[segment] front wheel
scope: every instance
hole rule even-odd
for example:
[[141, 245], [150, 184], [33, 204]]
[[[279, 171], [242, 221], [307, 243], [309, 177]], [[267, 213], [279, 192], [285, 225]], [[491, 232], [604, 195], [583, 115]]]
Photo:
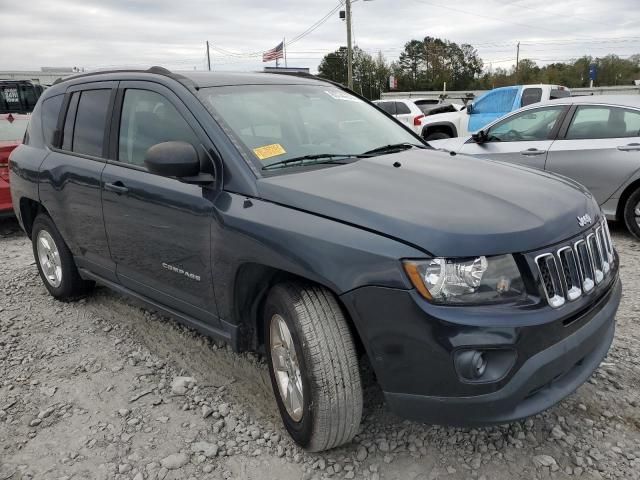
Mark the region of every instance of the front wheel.
[[34, 221], [31, 235], [34, 255], [38, 270], [45, 286], [51, 295], [60, 300], [69, 300], [88, 292], [94, 286], [94, 282], [84, 280], [80, 277], [71, 252], [60, 234], [51, 218], [45, 214], [39, 214]]
[[638, 239], [640, 239], [640, 188], [633, 192], [627, 200], [624, 210], [624, 217], [625, 223], [629, 231]]
[[349, 442], [357, 433], [362, 414], [362, 389], [355, 346], [344, 315], [332, 293], [322, 287], [283, 282], [273, 287], [268, 296], [264, 309], [265, 341], [270, 375], [274, 392], [280, 413], [286, 428], [293, 439], [306, 450], [313, 452], [327, 450]]

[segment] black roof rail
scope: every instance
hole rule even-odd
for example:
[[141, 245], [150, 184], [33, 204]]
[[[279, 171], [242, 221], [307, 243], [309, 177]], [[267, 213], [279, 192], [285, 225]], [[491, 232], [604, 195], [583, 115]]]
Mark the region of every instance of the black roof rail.
[[124, 73], [147, 73], [166, 76], [175, 80], [187, 87], [193, 88], [197, 90], [200, 88], [195, 83], [186, 77], [175, 73], [162, 66], [153, 66], [145, 70], [139, 69], [120, 69], [96, 71], [82, 73], [63, 78], [59, 78], [52, 84], [54, 85], [69, 80], [105, 74]]

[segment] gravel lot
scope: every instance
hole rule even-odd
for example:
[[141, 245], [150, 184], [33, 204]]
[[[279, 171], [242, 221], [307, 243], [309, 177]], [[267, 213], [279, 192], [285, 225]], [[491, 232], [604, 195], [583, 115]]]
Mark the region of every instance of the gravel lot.
[[351, 445], [324, 454], [308, 454], [294, 446], [281, 426], [264, 362], [257, 355], [237, 355], [201, 336], [102, 287], [78, 303], [59, 303], [48, 295], [37, 274], [29, 242], [12, 220], [0, 220], [1, 277], [4, 285], [0, 292], [0, 480], [36, 478], [55, 479], [231, 479], [364, 478], [374, 480], [585, 478], [640, 479], [640, 244], [617, 226], [612, 231], [621, 256], [624, 291], [614, 345], [606, 361], [588, 383], [555, 408], [527, 421], [488, 429], [460, 429], [436, 427], [402, 421], [388, 412], [375, 385], [369, 381], [365, 397], [365, 415], [360, 433]]

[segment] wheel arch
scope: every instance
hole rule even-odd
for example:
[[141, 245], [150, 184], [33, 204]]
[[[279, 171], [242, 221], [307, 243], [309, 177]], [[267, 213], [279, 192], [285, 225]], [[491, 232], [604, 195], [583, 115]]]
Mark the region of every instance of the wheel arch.
[[423, 128], [422, 133], [422, 137], [425, 138], [431, 133], [437, 132], [441, 132], [450, 133], [452, 137], [457, 137], [458, 135], [456, 126], [452, 122], [446, 121], [441, 122], [437, 122], [428, 124]]
[[640, 189], [640, 178], [638, 178], [626, 186], [619, 199], [618, 204], [616, 210], [616, 221], [624, 221], [624, 211], [626, 203], [629, 198], [636, 190]]
[[41, 213], [49, 214], [45, 207], [38, 201], [27, 197], [22, 197], [19, 201], [20, 220], [25, 231], [28, 237], [31, 238], [32, 226], [37, 216]]
[[256, 351], [261, 351], [264, 345], [263, 322], [264, 305], [269, 292], [273, 286], [279, 283], [286, 282], [321, 286], [333, 294], [344, 315], [353, 337], [358, 354], [365, 352], [360, 336], [348, 310], [337, 293], [330, 286], [281, 269], [257, 263], [245, 263], [239, 267], [235, 276], [233, 306], [234, 314], [238, 323], [240, 332], [237, 345], [239, 351], [251, 350]]

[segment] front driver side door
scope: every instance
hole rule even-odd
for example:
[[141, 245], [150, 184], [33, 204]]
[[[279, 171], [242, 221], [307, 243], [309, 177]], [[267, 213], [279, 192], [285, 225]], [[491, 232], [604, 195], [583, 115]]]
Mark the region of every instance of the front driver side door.
[[211, 226], [213, 219], [213, 201], [217, 191], [212, 187], [183, 183], [177, 179], [160, 176], [148, 171], [144, 164], [145, 151], [151, 146], [166, 141], [184, 141], [192, 144], [202, 157], [203, 166], [209, 160], [202, 148], [209, 141], [196, 120], [176, 95], [166, 88], [153, 83], [131, 81], [121, 82], [114, 111], [114, 126], [120, 126], [111, 136], [115, 138], [111, 146], [110, 158], [102, 174], [104, 220], [112, 258], [116, 265], [117, 278], [123, 286], [174, 310], [205, 322], [215, 329], [219, 324], [212, 283], [211, 260]]
[[470, 139], [463, 146], [460, 152], [469, 155], [515, 163], [544, 170], [547, 153], [553, 142], [568, 106], [559, 105], [528, 109], [514, 114], [496, 123], [487, 130], [487, 142], [479, 144]]

